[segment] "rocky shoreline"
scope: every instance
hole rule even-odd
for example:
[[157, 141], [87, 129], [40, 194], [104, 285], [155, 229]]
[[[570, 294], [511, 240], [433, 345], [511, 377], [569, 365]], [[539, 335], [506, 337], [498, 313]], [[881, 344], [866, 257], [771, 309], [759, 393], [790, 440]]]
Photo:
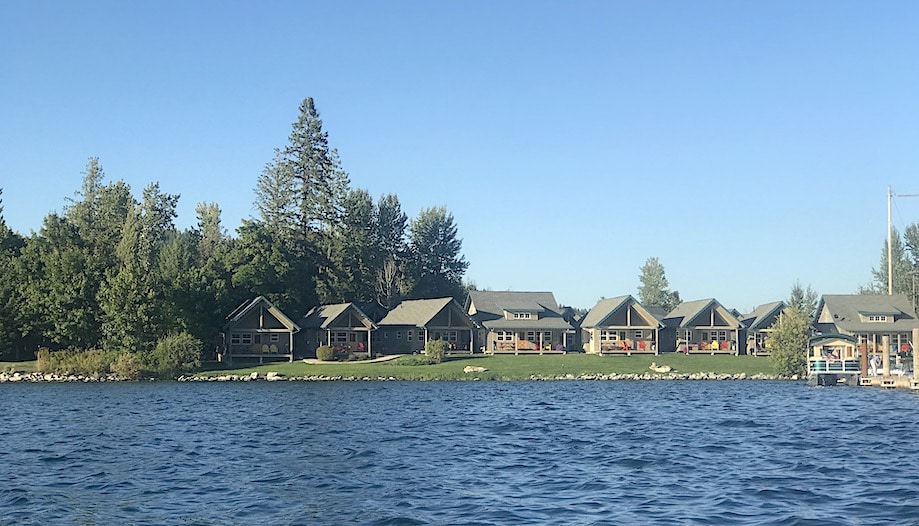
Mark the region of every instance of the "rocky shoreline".
[[[577, 375], [569, 374], [554, 376], [532, 376], [523, 380], [536, 381], [635, 381], [639, 380], [658, 381], [690, 380], [695, 381], [735, 381], [748, 380], [799, 381], [799, 377], [761, 374], [749, 375], [745, 373], [735, 374], [713, 373], [675, 373], [663, 374], [645, 373], [631, 374], [587, 374]], [[401, 381], [397, 377], [369, 376], [338, 376], [320, 375], [288, 377], [275, 372], [269, 372], [265, 374], [252, 373], [247, 375], [189, 376], [180, 376], [176, 381], [183, 382], [227, 382], [288, 381]], [[91, 376], [46, 374], [42, 373], [0, 373], [0, 383], [20, 382], [29, 383], [96, 383], [133, 381], [113, 375], [95, 375]], [[478, 377], [469, 377], [466, 381], [484, 381]], [[140, 381], [159, 381], [152, 379]], [[485, 381], [502, 381], [487, 379]]]

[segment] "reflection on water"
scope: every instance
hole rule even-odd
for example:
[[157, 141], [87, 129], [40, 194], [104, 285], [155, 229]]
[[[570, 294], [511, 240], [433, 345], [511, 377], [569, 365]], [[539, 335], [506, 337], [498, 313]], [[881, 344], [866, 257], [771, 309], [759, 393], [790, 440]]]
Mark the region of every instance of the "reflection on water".
[[914, 393], [851, 388], [810, 388], [795, 382], [670, 382], [606, 382], [258, 383], [8, 384], [0, 385], [0, 400], [5, 416], [0, 439], [0, 524], [536, 524], [901, 524], [919, 518], [919, 463], [914, 445], [919, 430]]

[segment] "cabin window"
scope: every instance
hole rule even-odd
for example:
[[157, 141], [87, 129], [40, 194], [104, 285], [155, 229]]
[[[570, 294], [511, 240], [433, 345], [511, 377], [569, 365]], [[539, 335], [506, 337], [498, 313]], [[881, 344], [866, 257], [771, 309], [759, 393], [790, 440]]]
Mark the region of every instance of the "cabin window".
[[543, 337], [544, 341], [551, 341], [552, 337], [552, 335], [551, 331], [546, 331], [543, 333]]
[[888, 320], [888, 316], [886, 315], [869, 315], [868, 317], [868, 321], [871, 322], [887, 322]]
[[260, 344], [262, 343], [260, 334], [256, 334], [255, 336], [254, 334], [254, 343], [256, 344]]
[[396, 334], [396, 339], [402, 340], [402, 331], [397, 331]]
[[356, 340], [356, 334], [352, 332], [350, 333], [349, 334], [349, 342], [355, 342]]
[[280, 340], [280, 335], [276, 333], [274, 333], [269, 336], [270, 342], [279, 342]]
[[407, 341], [412, 341], [413, 339], [414, 331], [410, 330], [408, 331], [407, 332]]
[[457, 340], [457, 332], [455, 331], [446, 331], [444, 334], [444, 339], [449, 342], [456, 342]]
[[332, 341], [336, 343], [343, 343], [347, 342], [347, 333], [345, 332], [335, 332], [332, 337]]
[[499, 341], [513, 341], [513, 334], [512, 332], [502, 331], [498, 331], [496, 334], [496, 339]]
[[232, 333], [230, 338], [231, 344], [240, 344], [240, 334], [238, 333]]
[[527, 312], [515, 312], [514, 315], [514, 319], [524, 319], [526, 320], [531, 319], [531, 313]]
[[634, 339], [642, 339], [644, 338], [644, 334], [643, 331], [639, 330], [635, 330], [633, 335]]
[[600, 334], [600, 341], [611, 341], [613, 342], [618, 341], [618, 333], [615, 331], [603, 330]]
[[241, 343], [245, 345], [251, 345], [252, 343], [252, 334], [242, 334], [241, 337]]

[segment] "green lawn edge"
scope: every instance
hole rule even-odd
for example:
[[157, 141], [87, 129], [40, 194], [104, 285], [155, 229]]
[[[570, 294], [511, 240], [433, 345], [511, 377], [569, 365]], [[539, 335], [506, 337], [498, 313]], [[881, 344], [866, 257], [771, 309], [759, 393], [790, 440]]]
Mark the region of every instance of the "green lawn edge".
[[[751, 356], [697, 355], [671, 354], [656, 356], [641, 355], [629, 356], [604, 356], [581, 354], [561, 355], [496, 355], [450, 356], [444, 363], [432, 365], [405, 365], [402, 360], [373, 363], [338, 362], [330, 363], [282, 362], [260, 365], [240, 365], [236, 367], [225, 367], [199, 373], [195, 376], [204, 377], [276, 373], [285, 377], [304, 378], [321, 377], [400, 380], [528, 380], [534, 378], [548, 378], [647, 374], [665, 376], [706, 373], [719, 375], [776, 376], [775, 370], [768, 358]], [[651, 362], [672, 367], [672, 373], [655, 373], [650, 370]], [[463, 372], [466, 366], [484, 367], [487, 371], [470, 373]]]

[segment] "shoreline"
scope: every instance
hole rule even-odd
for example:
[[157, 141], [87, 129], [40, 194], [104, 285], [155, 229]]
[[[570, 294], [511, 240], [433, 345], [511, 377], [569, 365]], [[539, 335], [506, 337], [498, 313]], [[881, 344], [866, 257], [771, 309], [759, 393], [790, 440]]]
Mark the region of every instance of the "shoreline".
[[532, 375], [528, 378], [508, 379], [481, 378], [473, 375], [462, 379], [408, 379], [391, 376], [343, 376], [325, 375], [287, 376], [274, 372], [264, 374], [254, 373], [242, 375], [181, 376], [175, 379], [141, 379], [137, 380], [121, 378], [114, 375], [88, 376], [78, 375], [61, 375], [38, 373], [0, 373], [0, 383], [69, 383], [176, 382], [215, 383], [238, 382], [324, 382], [333, 381], [356, 382], [388, 382], [393, 381], [416, 382], [491, 382], [556, 381], [805, 381], [797, 376], [788, 377], [768, 374], [724, 373], [659, 373], [569, 374], [552, 376]]

